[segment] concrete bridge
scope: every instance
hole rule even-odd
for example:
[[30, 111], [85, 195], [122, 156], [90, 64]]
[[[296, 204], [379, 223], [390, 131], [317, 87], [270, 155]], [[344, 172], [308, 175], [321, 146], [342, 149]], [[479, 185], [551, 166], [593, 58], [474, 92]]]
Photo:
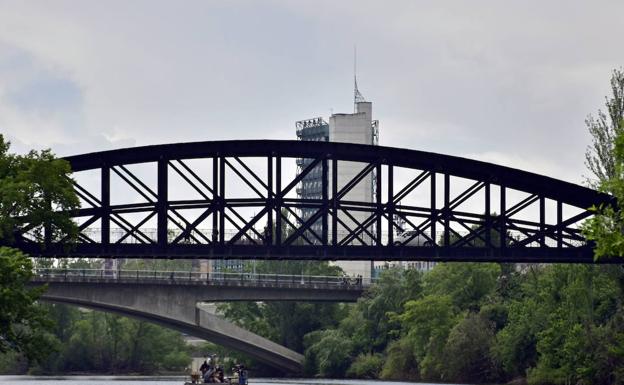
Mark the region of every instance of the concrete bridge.
[[45, 301], [74, 305], [133, 317], [160, 324], [244, 353], [262, 362], [286, 372], [301, 372], [303, 355], [241, 328], [214, 314], [202, 310], [197, 304], [204, 302], [247, 301], [316, 301], [355, 302], [370, 282], [346, 281], [340, 277], [279, 275], [275, 274], [213, 274], [186, 272], [122, 271], [89, 270], [45, 269], [36, 272], [30, 284], [37, 285], [47, 284], [48, 288], [41, 299]]

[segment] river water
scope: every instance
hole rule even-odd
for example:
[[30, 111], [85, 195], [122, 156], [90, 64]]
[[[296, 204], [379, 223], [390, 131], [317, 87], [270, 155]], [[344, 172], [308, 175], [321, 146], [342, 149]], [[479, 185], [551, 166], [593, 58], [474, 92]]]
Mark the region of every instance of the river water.
[[[186, 378], [184, 376], [156, 377], [128, 376], [129, 377], [117, 376], [0, 376], [0, 385], [145, 385], [149, 384], [154, 385], [183, 385]], [[417, 384], [424, 385], [434, 385], [423, 383], [394, 382], [363, 380], [341, 380], [319, 379], [277, 379], [265, 378], [253, 379], [250, 379], [250, 385], [413, 385]]]

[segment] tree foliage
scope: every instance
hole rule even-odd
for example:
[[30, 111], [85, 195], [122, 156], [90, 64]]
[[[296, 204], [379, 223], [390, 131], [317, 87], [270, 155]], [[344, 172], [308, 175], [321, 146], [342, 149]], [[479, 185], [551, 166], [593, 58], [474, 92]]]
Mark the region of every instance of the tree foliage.
[[346, 375], [350, 377], [368, 379], [375, 379], [379, 378], [384, 362], [384, 358], [382, 354], [378, 353], [362, 353], [355, 358], [347, 371]]
[[[309, 333], [335, 326], [344, 315], [343, 307], [339, 304], [334, 303], [316, 302], [272, 301], [270, 302], [241, 302], [220, 304], [217, 309], [228, 319], [244, 328], [296, 351], [303, 352], [305, 348], [304, 336]], [[329, 265], [325, 262], [289, 261], [258, 261], [255, 267], [256, 272], [260, 274], [314, 275], [337, 276], [342, 274], [339, 267]], [[248, 365], [259, 366], [256, 362], [247, 359]], [[267, 368], [266, 375], [276, 374]]]
[[488, 295], [491, 295], [496, 287], [498, 278], [501, 274], [501, 269], [499, 265], [491, 263], [467, 263], [463, 264], [443, 264], [439, 265], [425, 276], [424, 283], [426, 292], [437, 295], [449, 295], [454, 306], [461, 310], [471, 310], [476, 311], [485, 300]]
[[[613, 202], [612, 204], [603, 204], [599, 206], [595, 206], [591, 208], [595, 215], [587, 220], [582, 227], [583, 233], [587, 239], [595, 242], [594, 255], [596, 259], [608, 257], [624, 257], [624, 211]], [[620, 134], [615, 138], [614, 159], [614, 175], [610, 178], [603, 181], [600, 185], [600, 189], [613, 195], [619, 204], [624, 201], [624, 134]]]
[[69, 175], [71, 171], [69, 164], [64, 160], [56, 158], [50, 150], [32, 151], [25, 155], [18, 155], [9, 153], [10, 144], [0, 133], [0, 241], [6, 245], [14, 241], [16, 234], [27, 232], [37, 240], [43, 241], [45, 228], [49, 229], [50, 240], [57, 240], [69, 236], [68, 241], [77, 234], [77, 228], [69, 213], [79, 207], [79, 201], [76, 195]]
[[581, 266], [577, 265], [527, 266], [468, 263], [437, 264], [432, 271], [427, 273], [389, 269], [373, 288], [351, 308], [338, 326], [306, 335], [306, 368], [311, 375], [373, 377], [384, 379], [441, 382], [495, 383], [508, 381], [517, 377], [526, 377], [530, 384], [568, 384], [573, 383], [624, 384], [624, 347], [622, 297], [624, 293], [624, 270], [619, 266]]
[[[24, 156], [9, 153], [10, 145], [0, 133], [0, 245], [11, 245], [16, 236], [26, 233], [36, 241], [65, 239], [70, 242], [77, 230], [75, 223], [71, 220], [70, 211], [77, 208], [79, 204], [69, 177], [70, 169], [66, 161], [55, 158], [51, 151], [32, 151]], [[41, 359], [55, 346], [46, 331], [51, 325], [35, 302], [43, 289], [30, 289], [26, 286], [32, 274], [32, 262], [22, 252], [2, 246], [0, 254], [0, 352], [16, 351], [31, 360]]]
[[602, 183], [618, 176], [617, 163], [615, 153], [615, 142], [617, 137], [622, 135], [624, 131], [624, 70], [620, 69], [614, 69], [610, 82], [612, 94], [606, 98], [605, 103], [606, 111], [599, 110], [596, 117], [589, 115], [585, 121], [592, 139], [592, 143], [587, 149], [585, 156], [585, 163], [589, 170], [593, 173], [595, 178], [587, 178], [590, 185], [597, 188]]
[[494, 324], [483, 316], [469, 311], [450, 331], [443, 350], [444, 364], [442, 368], [442, 377], [465, 383], [471, 383], [478, 382], [485, 378], [495, 378], [497, 370], [489, 353], [494, 339]]
[[190, 358], [187, 346], [178, 332], [166, 329], [156, 325], [111, 314], [76, 309], [65, 305], [48, 305], [46, 306], [57, 326], [54, 335], [59, 345], [59, 353], [49, 356], [33, 370], [44, 373], [93, 372], [106, 373], [139, 373], [148, 374], [166, 371], [181, 371], [190, 364]]
[[350, 339], [346, 338], [340, 330], [330, 329], [329, 330], [315, 331], [306, 335], [306, 360], [314, 363], [313, 366], [320, 376], [333, 378], [346, 376], [345, 374], [350, 365], [353, 351], [353, 345]]
[[595, 242], [594, 255], [596, 259], [608, 257], [624, 257], [624, 213], [619, 206], [624, 202], [624, 70], [615, 70], [611, 79], [612, 96], [606, 99], [607, 114], [599, 110], [598, 119], [588, 118], [588, 126], [593, 138], [593, 144], [586, 155], [586, 165], [598, 179], [592, 184], [602, 191], [613, 195], [616, 201], [591, 208], [595, 215], [584, 223], [583, 232], [586, 238]]
[[27, 284], [32, 276], [32, 264], [29, 258], [18, 250], [0, 246], [0, 354], [12, 351], [20, 353], [31, 360], [37, 360], [46, 356], [54, 345], [49, 342], [49, 336], [45, 331], [51, 327], [50, 321], [45, 317], [45, 313], [35, 302], [43, 292], [42, 288], [29, 288]]

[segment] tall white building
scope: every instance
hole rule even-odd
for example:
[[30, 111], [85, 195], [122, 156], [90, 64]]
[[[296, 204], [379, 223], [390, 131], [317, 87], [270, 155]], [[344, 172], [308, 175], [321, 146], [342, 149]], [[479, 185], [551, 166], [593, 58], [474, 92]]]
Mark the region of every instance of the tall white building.
[[[339, 113], [331, 115], [328, 123], [321, 118], [317, 118], [300, 121], [296, 123], [298, 140], [315, 140], [373, 145], [378, 145], [378, 121], [372, 119], [372, 103], [365, 101], [357, 89], [357, 83], [355, 87], [354, 113]], [[301, 198], [320, 199], [322, 191], [322, 174], [319, 166], [303, 179], [301, 186], [297, 191]], [[374, 202], [374, 174], [370, 173], [357, 185], [345, 195], [344, 200]], [[357, 162], [338, 161], [337, 187], [338, 191], [362, 170], [365, 165]], [[367, 261], [339, 261], [335, 263], [342, 268], [347, 274], [355, 276], [359, 275], [365, 278], [371, 277], [373, 270], [373, 262]], [[358, 225], [344, 213], [339, 213], [339, 219], [352, 230]], [[371, 214], [363, 212], [364, 213], [350, 213], [358, 222], [362, 222]], [[339, 241], [343, 239], [348, 231], [344, 226], [339, 224], [337, 232]], [[298, 165], [301, 169], [305, 167], [309, 160], [299, 158]], [[310, 229], [320, 235], [320, 220]], [[304, 220], [314, 213], [304, 209], [301, 214]], [[365, 234], [359, 237], [369, 243], [370, 237]], [[328, 191], [332, 191], [331, 180], [328, 180]], [[352, 245], [362, 244], [357, 240], [353, 240]], [[369, 228], [369, 232], [374, 234], [375, 229]], [[327, 175], [332, 175], [331, 170]]]

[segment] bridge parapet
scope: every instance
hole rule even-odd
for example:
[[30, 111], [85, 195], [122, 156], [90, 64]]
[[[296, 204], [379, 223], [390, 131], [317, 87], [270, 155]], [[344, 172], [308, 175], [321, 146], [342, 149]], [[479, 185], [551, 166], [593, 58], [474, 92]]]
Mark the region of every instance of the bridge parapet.
[[360, 292], [370, 286], [375, 281], [370, 278], [361, 278], [334, 276], [290, 275], [280, 274], [234, 273], [213, 272], [209, 273], [186, 271], [120, 270], [47, 268], [35, 270], [31, 282], [75, 282], [116, 284], [177, 285], [200, 286], [217, 286], [261, 288], [311, 289]]

